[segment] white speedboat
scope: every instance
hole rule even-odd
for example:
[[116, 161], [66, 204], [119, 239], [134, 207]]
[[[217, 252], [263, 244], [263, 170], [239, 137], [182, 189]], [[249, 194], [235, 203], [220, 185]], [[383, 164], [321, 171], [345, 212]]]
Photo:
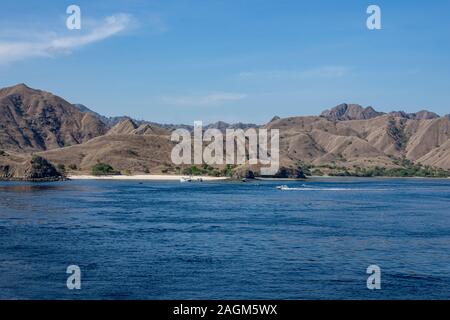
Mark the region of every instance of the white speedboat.
[[180, 180], [181, 183], [190, 182], [192, 182], [192, 178], [188, 177], [181, 177]]
[[280, 185], [282, 186], [278, 186], [275, 188], [282, 191], [289, 190], [289, 187], [286, 185]]

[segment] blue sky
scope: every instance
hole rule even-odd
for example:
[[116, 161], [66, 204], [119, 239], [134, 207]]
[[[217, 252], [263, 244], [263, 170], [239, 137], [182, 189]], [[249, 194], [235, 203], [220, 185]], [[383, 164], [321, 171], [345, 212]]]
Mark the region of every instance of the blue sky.
[[[219, 120], [264, 123], [274, 116], [317, 115], [323, 110], [343, 102], [370, 105], [380, 111], [403, 110], [411, 112], [426, 108], [440, 114], [450, 114], [450, 1], [345, 1], [323, 0], [311, 1], [291, 0], [175, 0], [167, 1], [119, 0], [97, 1], [39, 1], [3, 0], [0, 15], [0, 87], [24, 82], [30, 86], [53, 92], [73, 103], [81, 103], [104, 115], [129, 115], [136, 118], [169, 123], [191, 123], [197, 119], [207, 123]], [[65, 25], [67, 5], [79, 4], [82, 14], [82, 29], [69, 31]], [[367, 7], [371, 4], [379, 5], [382, 13], [382, 30], [366, 29]]]

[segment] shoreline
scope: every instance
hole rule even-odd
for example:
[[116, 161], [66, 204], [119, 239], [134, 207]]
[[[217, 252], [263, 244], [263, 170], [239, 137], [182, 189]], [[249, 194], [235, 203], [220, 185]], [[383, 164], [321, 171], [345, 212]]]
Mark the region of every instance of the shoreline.
[[[149, 175], [143, 174], [141, 175], [114, 175], [104, 176], [82, 175], [71, 175], [67, 176], [68, 180], [120, 180], [124, 181], [129, 180], [137, 180], [160, 181], [178, 181], [182, 178], [192, 177], [193, 181], [200, 179], [204, 181], [240, 181], [240, 179], [234, 180], [229, 177], [196, 176], [180, 175], [166, 175], [162, 174], [156, 175]], [[290, 178], [264, 178], [258, 177], [253, 180], [258, 181], [300, 181], [317, 180], [324, 179], [322, 180], [357, 179], [419, 179], [417, 180], [426, 179], [434, 179], [432, 180], [443, 179], [445, 180], [450, 179], [450, 177], [394, 177], [386, 176], [368, 177], [346, 176], [347, 177], [337, 176], [307, 176], [306, 179]], [[247, 179], [250, 181], [253, 179]]]
[[[36, 183], [43, 182], [55, 182], [75, 180], [99, 180], [132, 181], [178, 181], [182, 178], [191, 177], [187, 175], [167, 175], [161, 174], [157, 175], [145, 174], [139, 175], [111, 175], [105, 176], [83, 175], [69, 175], [65, 178], [51, 179], [38, 179], [30, 180], [19, 178], [0, 178], [0, 182], [32, 182]], [[373, 180], [380, 179], [401, 179], [420, 180], [424, 179], [441, 180], [449, 180], [450, 177], [403, 177], [381, 176], [372, 177], [342, 176], [307, 176], [306, 179], [292, 178], [267, 178], [257, 177], [254, 179], [247, 179], [247, 181], [293, 181], [304, 181], [331, 180], [364, 179]], [[208, 181], [239, 181], [242, 179], [233, 179], [229, 177], [195, 176], [191, 176], [192, 181], [195, 182], [199, 179], [205, 182]]]
[[[187, 175], [118, 175], [104, 176], [82, 175], [72, 175], [67, 177], [70, 180], [140, 180], [163, 181], [178, 181], [182, 178], [191, 177]], [[229, 180], [229, 177], [222, 177], [200, 176], [192, 176], [193, 181], [200, 179], [204, 181], [222, 181]]]

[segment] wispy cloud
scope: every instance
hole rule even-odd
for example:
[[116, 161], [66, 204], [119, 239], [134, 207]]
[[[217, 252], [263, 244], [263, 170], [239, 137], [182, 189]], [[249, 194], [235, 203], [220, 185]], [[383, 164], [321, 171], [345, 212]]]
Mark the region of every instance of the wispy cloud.
[[13, 40], [4, 41], [0, 40], [0, 63], [7, 63], [34, 57], [49, 57], [63, 53], [67, 54], [78, 48], [109, 38], [129, 28], [132, 22], [132, 16], [124, 13], [120, 13], [108, 17], [95, 27], [83, 33], [72, 36], [64, 36], [53, 33], [43, 32], [41, 36], [35, 37], [35, 40]]
[[247, 94], [237, 93], [215, 92], [217, 93], [213, 93], [204, 95], [174, 96], [170, 96], [162, 97], [162, 101], [167, 104], [177, 106], [193, 107], [198, 106], [202, 107], [207, 106], [216, 106], [221, 105], [227, 102], [236, 101], [241, 100], [247, 98]]
[[340, 78], [345, 76], [349, 74], [350, 68], [343, 66], [324, 66], [315, 68], [303, 70], [278, 70], [266, 71], [246, 72], [242, 72], [238, 74], [239, 78], [244, 79], [299, 79], [322, 78]]

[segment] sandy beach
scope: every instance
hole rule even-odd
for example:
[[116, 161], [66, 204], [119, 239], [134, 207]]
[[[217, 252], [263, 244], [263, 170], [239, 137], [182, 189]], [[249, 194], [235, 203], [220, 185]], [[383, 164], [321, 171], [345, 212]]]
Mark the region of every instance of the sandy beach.
[[[67, 177], [72, 180], [144, 180], [167, 181], [178, 181], [183, 177], [187, 177], [189, 176], [177, 175], [124, 175], [104, 176], [82, 175], [72, 175]], [[204, 181], [219, 181], [228, 180], [228, 177], [222, 177], [200, 176], [193, 176], [192, 179], [194, 181], [201, 178]]]

